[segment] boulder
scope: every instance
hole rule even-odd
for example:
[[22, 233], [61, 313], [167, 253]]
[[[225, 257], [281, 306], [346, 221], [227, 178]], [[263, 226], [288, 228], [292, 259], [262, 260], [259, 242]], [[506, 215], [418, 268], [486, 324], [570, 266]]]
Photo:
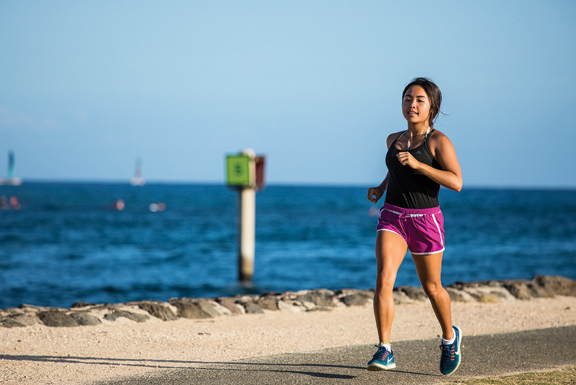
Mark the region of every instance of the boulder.
[[35, 311], [40, 311], [59, 310], [57, 309], [47, 307], [43, 307], [32, 305], [26, 304], [22, 304], [17, 308], [21, 309]]
[[[309, 310], [300, 302], [287, 299], [284, 300], [280, 301], [279, 300], [277, 304], [280, 311], [291, 312], [301, 312]], [[314, 307], [313, 303], [311, 307]]]
[[129, 311], [117, 309], [114, 309], [111, 315], [113, 315], [112, 319], [110, 320], [115, 320], [120, 317], [123, 317], [138, 323], [147, 321], [149, 318], [149, 316], [142, 314], [134, 313]]
[[486, 281], [464, 282], [459, 281], [447, 286], [458, 290], [463, 290], [471, 288], [488, 287], [502, 287], [502, 283], [501, 281], [491, 280], [484, 280]]
[[403, 292], [411, 299], [419, 301], [423, 301], [427, 299], [427, 297], [424, 291], [421, 287], [405, 286], [401, 286], [397, 289]]
[[136, 303], [139, 308], [146, 311], [153, 316], [160, 319], [164, 321], [173, 320], [177, 320], [177, 317], [171, 309], [167, 306], [159, 302], [147, 301], [141, 302]]
[[470, 302], [475, 300], [475, 298], [473, 297], [467, 292], [463, 290], [457, 289], [453, 287], [447, 287], [446, 289], [449, 295], [452, 302]]
[[314, 303], [318, 307], [336, 307], [332, 299], [333, 293], [328, 291], [320, 290], [314, 290], [310, 291], [304, 293], [297, 296], [297, 300], [303, 302], [305, 301]]
[[8, 328], [19, 327], [23, 327], [27, 326], [23, 324], [18, 322], [12, 318], [10, 317], [8, 318], [0, 319], [0, 326], [3, 327]]
[[74, 312], [69, 315], [79, 324], [77, 325], [86, 326], [91, 326], [101, 324], [101, 320], [93, 315], [87, 312]]
[[78, 322], [73, 318], [69, 315], [64, 312], [60, 311], [43, 311], [38, 313], [38, 317], [46, 326], [53, 327], [74, 327], [79, 326]]
[[550, 298], [555, 297], [553, 293], [536, 284], [533, 282], [521, 279], [517, 280], [507, 280], [503, 281], [503, 286], [516, 298], [522, 300], [528, 300], [532, 298]]
[[112, 313], [107, 313], [109, 314], [105, 314], [104, 317], [105, 320], [113, 322], [117, 320], [118, 316]]
[[537, 275], [531, 281], [546, 290], [557, 295], [566, 296], [576, 296], [576, 281], [565, 277], [559, 276]]
[[256, 303], [252, 302], [247, 302], [243, 304], [246, 314], [263, 314], [264, 312], [262, 308]]
[[260, 298], [257, 302], [258, 306], [259, 306], [263, 309], [268, 310], [275, 311], [279, 310], [278, 305], [278, 300], [275, 298]]
[[363, 306], [367, 304], [368, 303], [368, 299], [364, 296], [359, 294], [351, 294], [343, 297], [339, 300], [347, 306]]
[[194, 302], [201, 310], [210, 315], [210, 317], [214, 318], [222, 315], [216, 308], [211, 300], [205, 299], [197, 299], [199, 300], [194, 300]]
[[234, 315], [238, 315], [243, 314], [243, 313], [239, 306], [237, 306], [235, 302], [231, 298], [225, 297], [220, 297], [216, 299], [216, 302], [227, 309]]
[[37, 311], [30, 309], [8, 308], [9, 309], [0, 310], [0, 322], [3, 322], [5, 327], [19, 327], [19, 325], [26, 326], [30, 326], [36, 324], [42, 324], [42, 323], [37, 316]]
[[80, 308], [89, 307], [97, 306], [98, 305], [93, 303], [79, 302], [75, 302], [71, 307], [72, 309], [76, 308]]
[[399, 288], [394, 288], [393, 291], [393, 299], [395, 304], [408, 303], [412, 303], [415, 301], [411, 299], [410, 299], [406, 293], [403, 291], [397, 289]]
[[190, 301], [175, 301], [171, 304], [177, 308], [178, 317], [186, 318], [191, 319], [202, 319], [213, 318], [213, 316], [200, 308], [198, 305]]

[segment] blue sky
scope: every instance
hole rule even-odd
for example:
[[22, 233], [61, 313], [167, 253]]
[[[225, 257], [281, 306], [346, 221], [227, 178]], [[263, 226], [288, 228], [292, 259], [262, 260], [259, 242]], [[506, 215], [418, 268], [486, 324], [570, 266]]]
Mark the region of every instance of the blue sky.
[[576, 128], [573, 105], [576, 83], [576, 2], [572, 1], [239, 1], [0, 1], [0, 177], [5, 177], [9, 149], [16, 153], [16, 174], [24, 180], [128, 181], [132, 177], [137, 159], [142, 159], [143, 175], [149, 182], [224, 182], [224, 156], [248, 147], [267, 157], [267, 183], [376, 186], [385, 175], [385, 139], [389, 134], [407, 128], [400, 109], [401, 91], [414, 76], [430, 76], [440, 87], [444, 96], [443, 112], [435, 126], [453, 141], [462, 167], [465, 187], [576, 187]]

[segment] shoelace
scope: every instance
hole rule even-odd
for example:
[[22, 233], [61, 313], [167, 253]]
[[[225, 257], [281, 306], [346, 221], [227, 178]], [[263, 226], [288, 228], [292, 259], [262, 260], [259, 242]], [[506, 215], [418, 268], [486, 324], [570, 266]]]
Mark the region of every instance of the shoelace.
[[382, 360], [389, 354], [389, 352], [385, 347], [377, 345], [375, 345], [378, 349], [379, 350], [375, 353], [373, 358], [375, 359]]
[[451, 344], [453, 345], [440, 345], [440, 349], [442, 350], [442, 354], [441, 359], [445, 362], [449, 362], [454, 361], [455, 355], [455, 344]]

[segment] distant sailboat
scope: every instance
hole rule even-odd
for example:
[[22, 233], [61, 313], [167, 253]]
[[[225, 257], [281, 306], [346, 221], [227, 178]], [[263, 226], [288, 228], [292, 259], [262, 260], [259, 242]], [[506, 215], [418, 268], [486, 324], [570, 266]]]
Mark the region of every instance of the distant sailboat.
[[8, 179], [0, 179], [0, 185], [5, 185], [18, 186], [22, 184], [22, 182], [21, 178], [15, 177], [14, 168], [15, 161], [14, 156], [14, 154], [11, 150], [9, 153], [8, 175]]
[[138, 160], [136, 166], [135, 176], [131, 179], [130, 184], [133, 186], [142, 186], [145, 184], [145, 180], [142, 176], [142, 169], [141, 162], [142, 161]]

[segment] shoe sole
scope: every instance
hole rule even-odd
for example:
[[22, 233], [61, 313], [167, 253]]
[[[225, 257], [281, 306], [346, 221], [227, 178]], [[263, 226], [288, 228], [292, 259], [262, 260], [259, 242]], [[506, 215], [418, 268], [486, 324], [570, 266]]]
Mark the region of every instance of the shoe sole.
[[447, 376], [450, 375], [455, 372], [458, 368], [461, 362], [462, 353], [461, 349], [461, 345], [462, 333], [460, 328], [456, 326], [452, 326], [458, 331], [457, 336], [457, 344], [459, 355], [459, 357], [458, 362], [456, 366], [451, 372], [447, 373], [442, 373], [442, 374]]
[[368, 371], [382, 371], [392, 369], [396, 367], [395, 363], [392, 364], [387, 366], [386, 366], [378, 364], [370, 364], [367, 368]]

